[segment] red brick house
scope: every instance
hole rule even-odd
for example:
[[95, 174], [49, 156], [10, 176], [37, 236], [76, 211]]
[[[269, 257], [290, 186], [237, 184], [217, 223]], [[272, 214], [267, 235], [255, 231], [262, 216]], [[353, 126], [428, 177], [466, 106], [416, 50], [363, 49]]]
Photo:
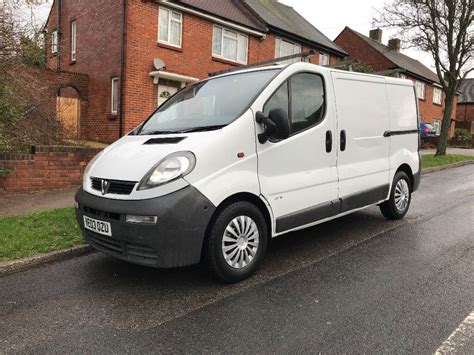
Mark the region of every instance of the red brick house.
[[[419, 109], [422, 122], [432, 124], [439, 134], [441, 129], [441, 125], [444, 109], [444, 94], [439, 83], [438, 77], [434, 72], [418, 61], [401, 53], [400, 48], [401, 43], [399, 39], [390, 39], [388, 45], [382, 44], [382, 29], [376, 29], [371, 31], [368, 37], [346, 26], [343, 31], [336, 37], [335, 42], [348, 53], [347, 60], [357, 60], [372, 67], [374, 71], [410, 79], [415, 82], [416, 89], [419, 100]], [[451, 121], [450, 138], [454, 135], [455, 120], [456, 114], [456, 103], [455, 103]]]
[[[111, 142], [131, 130], [148, 116], [161, 102], [185, 85], [207, 77], [209, 73], [238, 66], [276, 58], [312, 49], [320, 53], [310, 59], [313, 63], [333, 64], [347, 54], [291, 8], [273, 0], [75, 0], [55, 0], [45, 27], [46, 49], [46, 60], [49, 68], [87, 74], [90, 80], [87, 105], [86, 109], [82, 109], [78, 123], [81, 138], [106, 142]], [[77, 92], [78, 99], [84, 99], [81, 93]]]
[[460, 95], [458, 99], [457, 117], [456, 128], [463, 128], [467, 129], [474, 134], [474, 78], [472, 78], [463, 80], [459, 87]]

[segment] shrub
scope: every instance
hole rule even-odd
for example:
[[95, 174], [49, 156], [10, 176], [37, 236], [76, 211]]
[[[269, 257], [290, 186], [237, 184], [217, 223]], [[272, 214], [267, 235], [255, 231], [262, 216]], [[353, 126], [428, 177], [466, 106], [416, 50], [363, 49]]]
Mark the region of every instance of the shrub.
[[470, 143], [472, 139], [472, 136], [470, 132], [466, 129], [461, 128], [457, 128], [456, 130], [455, 128], [455, 133], [454, 137], [457, 142], [462, 143]]

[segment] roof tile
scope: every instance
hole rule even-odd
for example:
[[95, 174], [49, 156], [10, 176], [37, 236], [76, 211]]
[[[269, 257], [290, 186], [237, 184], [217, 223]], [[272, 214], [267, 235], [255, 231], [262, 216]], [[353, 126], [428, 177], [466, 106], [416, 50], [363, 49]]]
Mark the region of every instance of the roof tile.
[[267, 24], [273, 27], [295, 35], [301, 38], [328, 48], [342, 55], [348, 54], [341, 48], [322, 33], [310, 23], [310, 22], [291, 7], [283, 4], [275, 0], [244, 0]]
[[458, 91], [462, 93], [461, 94], [458, 99], [458, 103], [474, 103], [474, 78], [470, 78], [468, 79], [464, 79], [461, 83], [458, 89]]
[[435, 73], [420, 62], [402, 53], [390, 50], [388, 46], [382, 44], [352, 29], [347, 28], [354, 33], [371, 46], [383, 55], [390, 61], [398, 67], [403, 69], [432, 83], [439, 83], [439, 79], [436, 73]]
[[175, 0], [175, 2], [180, 3], [185, 6], [188, 6], [217, 16], [231, 21], [248, 27], [262, 31], [266, 31], [266, 26], [245, 7], [240, 0], [218, 0], [220, 1], [212, 0]]

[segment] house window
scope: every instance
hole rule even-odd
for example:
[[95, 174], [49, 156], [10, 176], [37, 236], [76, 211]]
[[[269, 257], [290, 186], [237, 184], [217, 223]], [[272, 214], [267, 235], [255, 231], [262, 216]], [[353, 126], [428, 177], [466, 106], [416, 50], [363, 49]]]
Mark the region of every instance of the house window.
[[71, 61], [76, 61], [77, 57], [77, 25], [76, 21], [72, 21], [71, 24]]
[[57, 54], [58, 50], [58, 44], [59, 46], [58, 37], [58, 31], [56, 30], [54, 30], [51, 35], [51, 53], [53, 54]]
[[165, 8], [159, 7], [159, 27], [158, 42], [177, 47], [181, 48], [182, 44], [182, 14], [178, 12], [172, 11]]
[[437, 119], [434, 119], [433, 122], [433, 128], [434, 128], [436, 132], [436, 136], [437, 135], [439, 136], [441, 132], [441, 127], [442, 121]]
[[[289, 42], [277, 37], [275, 43], [275, 58], [278, 58], [296, 54], [301, 53], [302, 51], [301, 45], [296, 44], [291, 42]], [[301, 61], [301, 58], [294, 58], [287, 60], [279, 62], [282, 64], [289, 64]]]
[[118, 113], [118, 97], [119, 93], [118, 89], [119, 83], [119, 79], [116, 77], [115, 77], [111, 79], [111, 113], [115, 115], [116, 114]]
[[324, 53], [320, 53], [319, 58], [319, 65], [324, 66], [328, 66], [330, 63], [330, 56], [328, 54]]
[[213, 33], [213, 45], [212, 52], [213, 56], [245, 64], [247, 64], [248, 56], [248, 38], [247, 36], [234, 31], [231, 31], [225, 28], [215, 25], [214, 24]]
[[425, 84], [421, 82], [417, 81], [416, 80], [415, 85], [417, 96], [418, 98], [424, 100], [425, 98]]
[[436, 87], [434, 87], [433, 94], [433, 103], [440, 105], [441, 105], [442, 101], [442, 90], [440, 88]]

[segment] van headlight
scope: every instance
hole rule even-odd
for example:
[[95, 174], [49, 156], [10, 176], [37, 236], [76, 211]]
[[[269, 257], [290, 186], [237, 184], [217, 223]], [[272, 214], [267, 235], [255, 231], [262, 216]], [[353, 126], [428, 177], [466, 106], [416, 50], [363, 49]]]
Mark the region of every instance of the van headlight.
[[83, 176], [83, 184], [85, 188], [87, 185], [87, 178], [92, 167], [95, 163], [100, 157], [104, 152], [104, 150], [103, 150], [93, 157], [87, 165], [84, 171]]
[[194, 154], [188, 151], [184, 151], [171, 154], [164, 158], [149, 171], [143, 178], [138, 186], [138, 190], [144, 190], [159, 186], [185, 176], [193, 170], [196, 164], [196, 159]]

